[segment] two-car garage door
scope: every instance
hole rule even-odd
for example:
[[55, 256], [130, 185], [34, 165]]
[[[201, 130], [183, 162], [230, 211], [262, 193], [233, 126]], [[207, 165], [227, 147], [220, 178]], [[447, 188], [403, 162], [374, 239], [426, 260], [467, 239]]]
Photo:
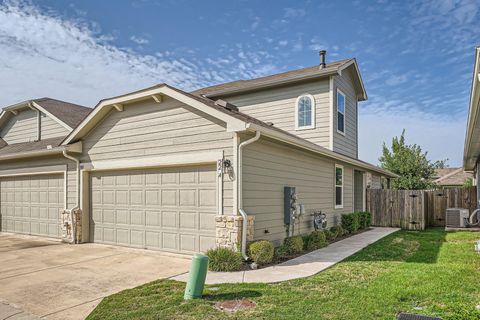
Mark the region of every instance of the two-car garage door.
[[32, 175], [0, 178], [0, 213], [1, 231], [52, 237], [58, 238], [61, 234], [61, 215], [64, 205], [64, 185], [63, 174], [48, 174], [44, 175]]
[[90, 180], [91, 192], [91, 240], [95, 242], [186, 253], [192, 253], [198, 251], [204, 251], [215, 245], [215, 219], [217, 203], [216, 178], [215, 166], [192, 166], [169, 168], [96, 172], [92, 172]]

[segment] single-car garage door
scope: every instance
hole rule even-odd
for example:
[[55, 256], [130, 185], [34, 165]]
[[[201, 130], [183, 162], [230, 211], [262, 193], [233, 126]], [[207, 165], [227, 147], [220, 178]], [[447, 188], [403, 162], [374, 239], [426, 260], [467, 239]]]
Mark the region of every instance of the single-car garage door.
[[64, 185], [63, 174], [52, 174], [48, 175], [19, 176], [15, 177], [4, 177], [0, 178], [0, 199], [1, 231], [44, 236], [59, 238], [61, 235], [61, 215], [64, 205]]
[[184, 253], [190, 253], [207, 250], [215, 245], [215, 219], [217, 202], [216, 191], [216, 175], [215, 166], [194, 166], [188, 167], [102, 172], [92, 172], [91, 177], [91, 233], [91, 239], [96, 242]]

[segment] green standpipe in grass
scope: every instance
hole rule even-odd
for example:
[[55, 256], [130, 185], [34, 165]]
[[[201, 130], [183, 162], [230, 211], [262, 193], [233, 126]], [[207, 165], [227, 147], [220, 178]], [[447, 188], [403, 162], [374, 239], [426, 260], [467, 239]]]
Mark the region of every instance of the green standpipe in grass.
[[202, 297], [208, 266], [208, 258], [205, 254], [196, 253], [192, 258], [192, 262], [188, 280], [185, 291], [184, 296], [185, 300], [193, 299], [197, 299]]

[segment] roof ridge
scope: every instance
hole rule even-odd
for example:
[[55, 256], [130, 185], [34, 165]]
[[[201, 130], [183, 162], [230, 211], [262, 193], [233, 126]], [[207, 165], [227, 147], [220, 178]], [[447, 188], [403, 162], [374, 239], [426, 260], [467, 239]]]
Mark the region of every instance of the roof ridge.
[[345, 59], [334, 61], [327, 63], [325, 67], [321, 69], [318, 64], [306, 67], [294, 69], [272, 74], [253, 78], [249, 79], [241, 79], [220, 83], [213, 85], [197, 89], [189, 92], [197, 95], [201, 95], [207, 93], [208, 95], [208, 91], [214, 88], [218, 88], [218, 87], [231, 85], [237, 83], [260, 82], [263, 80], [268, 80], [268, 78], [280, 77], [297, 72], [305, 71], [311, 69], [318, 68], [319, 71], [331, 68], [345, 64], [355, 60], [355, 58], [349, 58]]

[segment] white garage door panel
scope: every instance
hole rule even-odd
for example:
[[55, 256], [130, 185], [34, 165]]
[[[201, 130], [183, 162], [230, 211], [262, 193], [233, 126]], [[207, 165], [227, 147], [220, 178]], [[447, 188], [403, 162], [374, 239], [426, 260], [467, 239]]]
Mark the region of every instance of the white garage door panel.
[[214, 166], [187, 167], [107, 172], [96, 172], [91, 174], [91, 205], [93, 232], [92, 239], [97, 242], [177, 252], [190, 253], [207, 250], [215, 245], [216, 185], [216, 172]]
[[0, 200], [1, 230], [5, 232], [10, 232], [53, 237], [59, 238], [61, 234], [61, 215], [64, 205], [64, 183], [62, 174], [53, 174], [49, 175], [23, 176], [0, 178]]

